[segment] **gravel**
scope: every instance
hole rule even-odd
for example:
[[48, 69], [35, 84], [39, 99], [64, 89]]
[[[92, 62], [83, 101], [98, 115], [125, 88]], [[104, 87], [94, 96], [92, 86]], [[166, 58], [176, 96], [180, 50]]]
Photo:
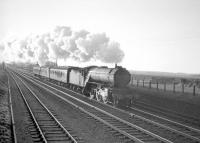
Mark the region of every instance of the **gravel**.
[[8, 94], [7, 81], [6, 75], [2, 68], [0, 68], [0, 142], [3, 143], [7, 143], [12, 141], [11, 134], [11, 122], [9, 104], [8, 100], [9, 98]]

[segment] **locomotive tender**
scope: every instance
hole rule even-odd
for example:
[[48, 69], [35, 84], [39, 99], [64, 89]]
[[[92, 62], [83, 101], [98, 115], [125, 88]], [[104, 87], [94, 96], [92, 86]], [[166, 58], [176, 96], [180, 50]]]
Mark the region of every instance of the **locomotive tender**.
[[115, 103], [117, 98], [115, 94], [113, 94], [113, 89], [123, 89], [127, 86], [130, 81], [131, 77], [130, 73], [124, 68], [120, 66], [116, 66], [115, 68], [102, 67], [92, 66], [83, 68], [75, 67], [40, 67], [36, 66], [38, 67], [33, 67], [33, 71], [34, 75], [43, 78], [56, 82], [70, 88], [71, 89], [75, 90], [84, 94], [92, 99], [93, 98], [99, 101], [106, 103], [108, 102]]

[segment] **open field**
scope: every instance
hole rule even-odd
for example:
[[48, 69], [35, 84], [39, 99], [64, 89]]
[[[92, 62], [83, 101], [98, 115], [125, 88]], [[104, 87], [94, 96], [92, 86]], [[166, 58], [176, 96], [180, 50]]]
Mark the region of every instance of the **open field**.
[[200, 76], [196, 74], [180, 74], [172, 73], [146, 72], [131, 72], [132, 75], [130, 85], [143, 87], [156, 89], [158, 90], [176, 92], [189, 93], [195, 95], [200, 95]]
[[191, 94], [189, 94], [178, 92], [175, 93], [171, 92], [164, 92], [160, 90], [157, 91], [156, 89], [149, 90], [148, 88], [138, 87], [131, 87], [134, 92], [135, 101], [143, 101], [152, 105], [159, 106], [157, 107], [163, 108], [180, 113], [181, 113], [199, 118], [200, 118], [200, 109], [199, 111], [200, 105], [200, 96], [191, 96]]

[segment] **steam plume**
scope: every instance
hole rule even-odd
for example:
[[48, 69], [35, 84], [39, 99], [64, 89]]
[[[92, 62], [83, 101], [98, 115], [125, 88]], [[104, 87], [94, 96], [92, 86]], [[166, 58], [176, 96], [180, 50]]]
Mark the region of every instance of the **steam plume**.
[[111, 41], [109, 37], [107, 37], [105, 33], [99, 33], [93, 34], [85, 30], [77, 31], [72, 31], [70, 27], [64, 26], [57, 26], [52, 32], [46, 33], [39, 35], [32, 35], [20, 40], [6, 41], [6, 44], [0, 44], [0, 51], [3, 51], [3, 59], [5, 60], [8, 58], [12, 59], [16, 61], [22, 61], [26, 62], [26, 61], [38, 63], [41, 65], [46, 65], [44, 64], [48, 62], [56, 59], [60, 60], [72, 59], [76, 61], [83, 62], [88, 62], [92, 60], [97, 60], [106, 63], [117, 63], [121, 62], [124, 57], [124, 52], [120, 48], [119, 43]]

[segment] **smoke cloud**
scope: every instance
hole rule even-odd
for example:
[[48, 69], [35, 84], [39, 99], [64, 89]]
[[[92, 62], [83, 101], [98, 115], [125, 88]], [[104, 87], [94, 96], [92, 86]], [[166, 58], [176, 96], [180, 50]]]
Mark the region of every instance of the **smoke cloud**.
[[3, 43], [0, 43], [0, 51], [4, 51], [5, 47]]
[[39, 63], [41, 66], [50, 61], [61, 60], [65, 60], [69, 59], [80, 62], [88, 62], [92, 60], [96, 60], [100, 61], [104, 63], [118, 63], [122, 61], [124, 57], [124, 52], [120, 48], [120, 44], [116, 42], [111, 41], [109, 37], [107, 37], [105, 33], [99, 33], [93, 34], [85, 30], [77, 31], [72, 31], [70, 27], [64, 26], [57, 26], [53, 31], [39, 35], [30, 35], [24, 39], [8, 41], [4, 42], [7, 44], [0, 44], [0, 50], [3, 51], [3, 59], [6, 60], [9, 58], [15, 60], [13, 61], [18, 61]]

